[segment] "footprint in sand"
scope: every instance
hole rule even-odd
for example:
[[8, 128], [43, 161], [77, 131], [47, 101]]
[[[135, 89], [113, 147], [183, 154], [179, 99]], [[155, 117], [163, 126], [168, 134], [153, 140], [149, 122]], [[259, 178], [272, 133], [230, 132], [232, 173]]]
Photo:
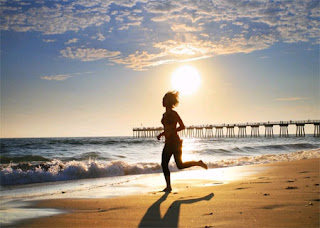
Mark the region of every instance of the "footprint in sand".
[[311, 171], [300, 171], [302, 172], [298, 172], [301, 173], [309, 173]]
[[270, 210], [274, 209], [284, 207], [288, 205], [268, 205], [261, 208], [264, 209], [272, 209]]
[[203, 214], [207, 216], [208, 215], [213, 215], [213, 212], [209, 213]]
[[235, 190], [239, 190], [248, 189], [251, 187], [242, 187], [238, 188], [233, 189]]
[[298, 187], [296, 186], [289, 186], [285, 189], [298, 189]]

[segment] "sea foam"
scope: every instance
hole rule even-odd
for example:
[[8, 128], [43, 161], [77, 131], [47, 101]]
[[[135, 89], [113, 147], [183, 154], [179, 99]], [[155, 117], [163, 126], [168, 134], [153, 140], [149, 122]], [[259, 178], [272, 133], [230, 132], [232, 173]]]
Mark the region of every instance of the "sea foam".
[[30, 165], [30, 170], [23, 170], [16, 164], [10, 164], [0, 170], [0, 175], [1, 185], [9, 185], [24, 184], [45, 182], [49, 182], [71, 180], [90, 178], [94, 178], [129, 175], [152, 173], [161, 172], [161, 166], [156, 163], [143, 163], [131, 164], [121, 161], [115, 161], [108, 163], [96, 161], [90, 159], [87, 161], [75, 161], [63, 162], [57, 159], [53, 160], [53, 161], [40, 164], [37, 166]]
[[320, 158], [320, 148], [312, 150], [300, 151], [290, 153], [282, 154], [268, 154], [256, 156], [246, 156], [233, 159], [231, 159], [223, 160], [211, 163], [208, 164], [209, 168], [213, 167], [221, 167], [240, 166], [247, 165], [262, 164], [279, 162], [283, 162], [296, 160], [309, 159], [316, 158]]
[[[70, 161], [64, 162], [55, 158], [55, 160], [35, 165], [24, 166], [21, 169], [21, 164], [9, 164], [1, 167], [0, 174], [1, 185], [3, 186], [7, 185], [28, 184], [32, 183], [49, 182], [72, 180], [91, 178], [107, 177], [129, 175], [156, 173], [163, 172], [160, 163], [138, 163], [130, 164], [123, 161], [113, 161], [108, 163], [89, 159], [86, 161]], [[215, 161], [206, 161], [209, 167], [209, 168], [226, 167], [268, 163], [306, 159], [315, 158], [320, 158], [320, 149], [315, 149], [313, 150], [293, 152], [292, 153], [273, 155], [275, 154], [269, 154], [257, 156], [248, 156], [225, 160]], [[171, 161], [170, 166], [170, 171], [176, 171], [178, 170], [175, 164]]]

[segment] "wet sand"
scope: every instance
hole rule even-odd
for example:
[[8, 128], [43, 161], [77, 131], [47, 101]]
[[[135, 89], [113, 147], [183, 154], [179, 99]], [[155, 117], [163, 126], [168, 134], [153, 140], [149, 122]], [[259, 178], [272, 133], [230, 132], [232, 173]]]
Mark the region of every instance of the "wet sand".
[[65, 210], [69, 213], [21, 221], [19, 227], [319, 227], [319, 200], [320, 196], [319, 177], [319, 169], [320, 159], [310, 159], [295, 161], [243, 167], [243, 169], [258, 169], [259, 171], [251, 176], [243, 177], [239, 180], [228, 182], [230, 183], [214, 186], [214, 182], [206, 180], [186, 179], [173, 181], [174, 192], [168, 194], [161, 192], [152, 192], [108, 199], [52, 199], [39, 201], [32, 207], [45, 208], [53, 208]]

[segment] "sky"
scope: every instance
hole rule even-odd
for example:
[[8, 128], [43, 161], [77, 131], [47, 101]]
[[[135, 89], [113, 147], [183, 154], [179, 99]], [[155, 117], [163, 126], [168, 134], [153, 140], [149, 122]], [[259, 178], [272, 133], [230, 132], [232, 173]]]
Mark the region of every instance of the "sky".
[[[1, 66], [1, 137], [54, 137], [99, 136], [131, 136], [133, 127], [159, 127], [163, 111], [162, 98], [166, 92], [173, 89], [171, 82], [172, 74], [180, 67], [187, 65], [197, 70], [201, 78], [200, 86], [194, 93], [180, 96], [180, 104], [176, 109], [186, 125], [267, 121], [320, 119], [320, 80], [319, 71], [320, 9], [318, 0], [279, 1], [275, 0], [197, 0], [166, 1], [158, 0], [27, 0], [0, 0]], [[306, 132], [313, 132], [313, 126], [308, 126]]]

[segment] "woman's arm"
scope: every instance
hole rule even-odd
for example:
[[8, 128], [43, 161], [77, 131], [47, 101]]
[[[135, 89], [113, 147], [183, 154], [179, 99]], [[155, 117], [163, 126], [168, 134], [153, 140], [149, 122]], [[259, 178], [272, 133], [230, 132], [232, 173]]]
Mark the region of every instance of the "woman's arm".
[[176, 111], [177, 118], [178, 124], [179, 122], [179, 127], [176, 129], [177, 131], [178, 132], [185, 129], [185, 126], [182, 120], [177, 112]]
[[160, 133], [157, 137], [157, 138], [159, 141], [161, 137], [164, 136], [164, 132]]

